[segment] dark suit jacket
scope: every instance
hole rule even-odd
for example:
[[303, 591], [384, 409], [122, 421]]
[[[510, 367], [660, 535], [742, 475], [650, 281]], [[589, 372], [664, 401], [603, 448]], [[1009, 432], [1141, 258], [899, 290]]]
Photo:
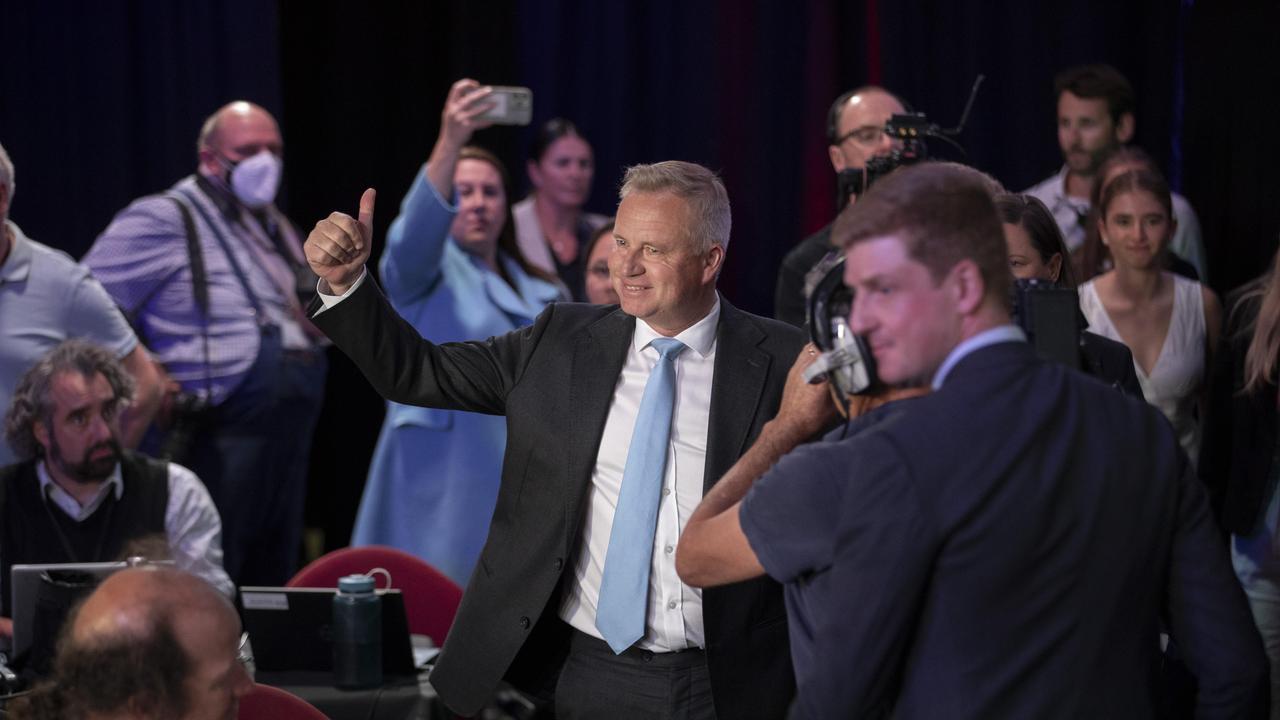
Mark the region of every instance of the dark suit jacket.
[[[501, 678], [533, 692], [545, 692], [557, 672], [567, 646], [566, 626], [557, 618], [561, 582], [573, 582], [572, 564], [577, 556], [585, 500], [606, 417], [633, 332], [635, 320], [616, 308], [564, 303], [551, 305], [527, 328], [483, 341], [432, 345], [393, 312], [370, 278], [340, 305], [315, 317], [316, 324], [348, 354], [383, 397], [402, 403], [506, 415], [508, 434], [502, 479], [489, 535], [430, 681], [449, 707], [465, 715], [477, 712], [491, 697]], [[706, 655], [717, 714], [723, 718], [782, 717], [794, 689], [781, 587], [762, 578], [703, 592]], [[705, 471], [707, 490], [726, 472], [776, 412], [786, 375], [804, 341], [799, 330], [734, 309], [722, 297]]]
[[[808, 446], [778, 466], [776, 490], [744, 505], [744, 527], [761, 526], [760, 518], [795, 516], [796, 511], [777, 507], [813, 487], [817, 528], [828, 507], [839, 506], [838, 530], [808, 573], [783, 552], [794, 545], [775, 521], [763, 563], [799, 574], [787, 587], [792, 608], [812, 608], [817, 619], [792, 625], [798, 642], [810, 637], [812, 651], [797, 646], [800, 718], [997, 718], [1141, 718], [1153, 716], [1162, 616], [1199, 681], [1198, 717], [1243, 717], [1266, 708], [1268, 674], [1261, 641], [1212, 520], [1205, 495], [1167, 421], [1153, 408], [1066, 367], [1040, 360], [1025, 343], [1002, 343], [977, 350], [960, 361], [937, 393], [884, 407], [877, 420], [848, 440]], [[768, 475], [754, 491], [769, 489]]]
[[795, 246], [784, 258], [779, 268], [775, 291], [774, 318], [803, 329], [807, 320], [807, 300], [804, 289], [806, 275], [830, 252], [834, 249], [830, 241], [832, 225], [828, 224]]
[[1082, 371], [1140, 400], [1145, 398], [1137, 377], [1132, 354], [1128, 347], [1122, 343], [1088, 331], [1082, 331], [1080, 339], [1080, 347], [1083, 364]]
[[1224, 529], [1233, 534], [1248, 535], [1256, 530], [1268, 501], [1267, 486], [1275, 456], [1277, 435], [1277, 387], [1272, 383], [1257, 391], [1242, 395], [1244, 384], [1244, 359], [1253, 335], [1252, 328], [1259, 310], [1261, 297], [1247, 294], [1254, 287], [1251, 283], [1228, 299], [1227, 324], [1214, 357], [1210, 375], [1210, 402], [1202, 425], [1204, 437], [1200, 461], [1200, 475], [1208, 487]]

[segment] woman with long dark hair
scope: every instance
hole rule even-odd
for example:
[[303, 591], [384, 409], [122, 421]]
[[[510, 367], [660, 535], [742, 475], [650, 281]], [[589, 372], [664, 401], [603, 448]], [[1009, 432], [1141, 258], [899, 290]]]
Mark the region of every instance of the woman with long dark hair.
[[[530, 324], [548, 303], [564, 298], [555, 277], [526, 261], [516, 244], [507, 199], [507, 174], [501, 162], [488, 151], [467, 144], [475, 130], [488, 126], [481, 118], [489, 91], [471, 79], [453, 84], [443, 109], [440, 132], [428, 162], [417, 176], [391, 226], [379, 265], [384, 290], [399, 314], [432, 342], [479, 340]], [[356, 521], [352, 544], [390, 544], [424, 559], [464, 586], [480, 553], [496, 499], [506, 438], [504, 419], [499, 417], [389, 403]]]
[[558, 276], [576, 301], [586, 301], [584, 274], [588, 243], [594, 231], [608, 221], [608, 217], [586, 212], [584, 206], [589, 196], [594, 169], [592, 148], [573, 123], [562, 118], [554, 118], [541, 126], [534, 138], [526, 168], [532, 188], [530, 195], [514, 206], [515, 233], [521, 250], [531, 263]]
[[[1059, 289], [1077, 289], [1065, 241], [1053, 216], [1043, 202], [1029, 194], [1002, 193], [995, 196], [996, 211], [1002, 220], [1011, 272], [1017, 280], [1042, 280]], [[1142, 390], [1135, 373], [1132, 356], [1128, 348], [1120, 342], [1084, 330], [1079, 336], [1080, 368], [1087, 373], [1139, 399], [1143, 398]]]

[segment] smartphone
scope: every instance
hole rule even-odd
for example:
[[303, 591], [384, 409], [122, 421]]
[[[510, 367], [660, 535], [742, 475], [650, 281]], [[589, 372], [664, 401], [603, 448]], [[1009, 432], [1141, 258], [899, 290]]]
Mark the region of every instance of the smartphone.
[[492, 108], [478, 117], [485, 120], [501, 125], [529, 125], [532, 115], [532, 91], [527, 87], [504, 86], [493, 86], [491, 94], [485, 98], [486, 102], [492, 102]]

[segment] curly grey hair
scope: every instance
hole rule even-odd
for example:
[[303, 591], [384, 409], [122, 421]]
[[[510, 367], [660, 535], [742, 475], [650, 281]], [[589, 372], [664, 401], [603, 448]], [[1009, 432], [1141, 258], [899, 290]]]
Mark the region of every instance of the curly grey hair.
[[721, 180], [713, 171], [698, 164], [680, 161], [667, 161], [653, 164], [632, 166], [626, 169], [619, 195], [620, 200], [633, 193], [669, 193], [684, 200], [688, 205], [694, 224], [688, 230], [688, 237], [694, 242], [697, 253], [702, 256], [717, 244], [727, 253], [731, 228], [731, 210], [727, 192]]
[[50, 395], [54, 377], [62, 373], [75, 371], [88, 379], [100, 373], [106, 378], [116, 399], [126, 403], [132, 400], [135, 388], [134, 379], [108, 351], [88, 341], [72, 338], [61, 343], [43, 356], [23, 375], [16, 388], [4, 419], [4, 437], [20, 461], [40, 456], [44, 452], [33, 433], [36, 422], [51, 424], [53, 407]]

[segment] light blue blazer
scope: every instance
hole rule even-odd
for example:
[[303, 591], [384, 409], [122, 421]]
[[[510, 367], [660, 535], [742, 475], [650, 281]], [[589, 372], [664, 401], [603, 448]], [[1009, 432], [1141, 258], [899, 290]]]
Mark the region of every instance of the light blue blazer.
[[[505, 419], [501, 417], [389, 403], [351, 538], [353, 545], [383, 544], [394, 546], [422, 558], [465, 587], [485, 540], [498, 491], [506, 440]], [[525, 273], [514, 259], [499, 251], [499, 261], [515, 284], [515, 289], [473, 255], [468, 254], [447, 234], [458, 209], [444, 200], [426, 178], [425, 169], [419, 172], [390, 228], [379, 266], [383, 288], [394, 307], [423, 337], [437, 343], [484, 339], [528, 325], [547, 304], [563, 299], [559, 287]]]

